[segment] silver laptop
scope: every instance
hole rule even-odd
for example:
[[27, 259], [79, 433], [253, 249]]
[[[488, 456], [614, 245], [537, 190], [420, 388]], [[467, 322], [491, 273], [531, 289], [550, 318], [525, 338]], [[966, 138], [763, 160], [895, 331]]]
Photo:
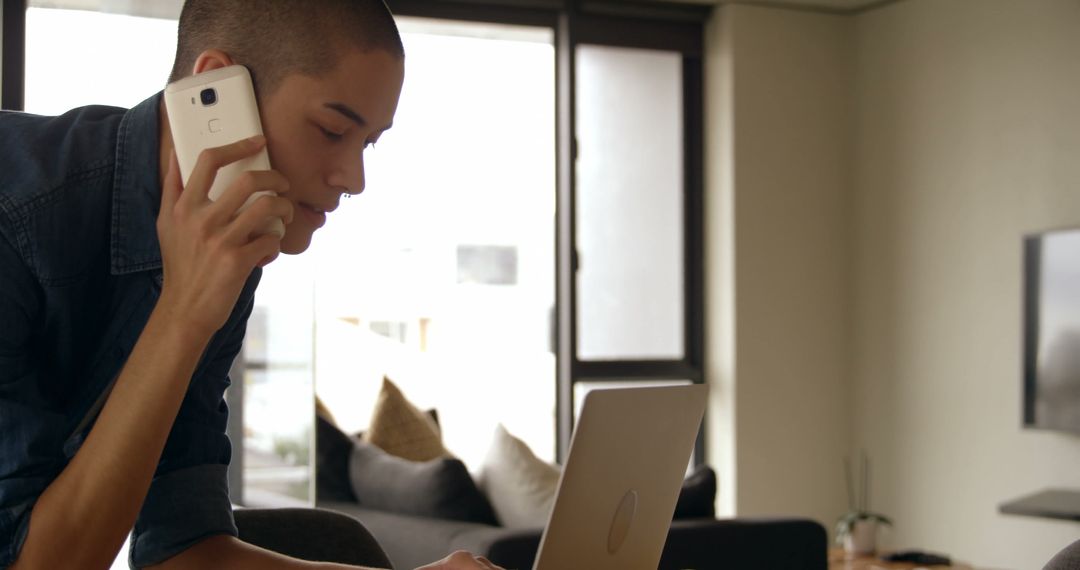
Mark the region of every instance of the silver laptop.
[[706, 404], [707, 387], [703, 385], [682, 386], [596, 390], [587, 394], [560, 480], [553, 509], [543, 535], [533, 570], [657, 570], [675, 507]]

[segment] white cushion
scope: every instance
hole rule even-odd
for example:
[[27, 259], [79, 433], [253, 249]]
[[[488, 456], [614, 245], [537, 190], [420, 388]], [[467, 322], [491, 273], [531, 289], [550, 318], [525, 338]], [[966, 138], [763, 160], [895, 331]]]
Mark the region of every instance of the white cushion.
[[493, 442], [485, 459], [478, 478], [478, 484], [488, 497], [501, 524], [509, 528], [541, 528], [546, 526], [553, 504], [560, 473], [559, 469], [537, 458], [524, 442], [512, 435], [500, 424], [496, 429]]

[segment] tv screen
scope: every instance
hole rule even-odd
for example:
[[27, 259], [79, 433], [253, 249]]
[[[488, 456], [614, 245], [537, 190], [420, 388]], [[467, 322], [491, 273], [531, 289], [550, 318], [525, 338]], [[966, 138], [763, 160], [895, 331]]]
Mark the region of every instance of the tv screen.
[[1024, 424], [1029, 427], [1065, 431], [1080, 434], [1080, 229], [1049, 232], [1025, 238], [1024, 259], [1025, 266], [1024, 397]]

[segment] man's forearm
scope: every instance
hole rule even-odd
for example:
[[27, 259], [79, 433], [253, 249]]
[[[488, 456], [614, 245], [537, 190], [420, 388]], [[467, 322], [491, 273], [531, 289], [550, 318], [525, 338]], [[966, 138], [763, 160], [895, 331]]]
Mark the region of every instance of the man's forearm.
[[309, 562], [296, 559], [245, 543], [234, 537], [226, 535], [216, 535], [203, 540], [177, 555], [157, 565], [149, 568], [153, 570], [213, 570], [218, 569], [241, 570], [377, 570], [372, 568], [321, 562]]
[[210, 337], [185, 331], [182, 322], [159, 302], [136, 344], [95, 424], [80, 449], [61, 473], [40, 496], [32, 511], [28, 534], [13, 570], [25, 568], [107, 568], [115, 557], [125, 537], [132, 527], [147, 493], [166, 441], [195, 368]]

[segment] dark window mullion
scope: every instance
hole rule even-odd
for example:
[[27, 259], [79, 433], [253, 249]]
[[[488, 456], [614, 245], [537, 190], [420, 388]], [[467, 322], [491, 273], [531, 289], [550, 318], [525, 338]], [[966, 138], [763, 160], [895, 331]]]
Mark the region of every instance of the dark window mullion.
[[705, 287], [704, 268], [705, 253], [704, 224], [704, 196], [703, 131], [704, 119], [702, 65], [702, 58], [683, 56], [684, 148], [684, 221], [685, 235], [684, 264], [686, 276], [685, 287], [685, 358], [694, 367], [703, 370], [705, 365], [704, 344]]
[[558, 13], [557, 2], [542, 1], [513, 3], [501, 2], [473, 2], [465, 0], [452, 1], [442, 0], [387, 0], [387, 4], [395, 15], [514, 25], [537, 26], [553, 28], [557, 25]]
[[617, 47], [649, 49], [681, 52], [685, 55], [700, 57], [703, 51], [703, 36], [701, 32], [701, 24], [684, 22], [654, 21], [616, 17], [580, 14], [574, 18], [573, 31], [576, 43]]
[[579, 0], [580, 10], [585, 13], [603, 16], [630, 18], [654, 22], [658, 21], [703, 24], [708, 18], [712, 11], [712, 6], [698, 3], [683, 3], [663, 1], [613, 0]]
[[563, 463], [569, 450], [573, 425], [573, 384], [577, 342], [577, 297], [575, 163], [576, 153], [575, 130], [575, 61], [570, 12], [560, 14], [556, 34], [556, 96], [557, 145], [556, 260], [556, 295], [558, 336], [556, 390], [556, 457], [558, 462]]
[[3, 4], [2, 57], [2, 75], [0, 82], [0, 108], [7, 110], [24, 110], [26, 18], [27, 0], [2, 0]]
[[701, 370], [685, 360], [620, 360], [616, 361], [592, 361], [576, 362], [573, 370], [575, 381], [585, 378], [596, 381], [607, 379], [614, 381], [641, 380], [696, 380], [701, 378]]
[[[704, 234], [705, 215], [704, 184], [704, 112], [703, 57], [684, 55], [683, 62], [684, 132], [684, 152], [686, 247], [685, 251], [686, 283], [686, 359], [697, 372], [696, 383], [705, 383], [706, 356], [705, 351], [705, 251], [707, 247]], [[703, 464], [705, 459], [706, 438], [705, 429], [709, 411], [707, 406], [694, 447], [694, 463], [699, 466]]]

